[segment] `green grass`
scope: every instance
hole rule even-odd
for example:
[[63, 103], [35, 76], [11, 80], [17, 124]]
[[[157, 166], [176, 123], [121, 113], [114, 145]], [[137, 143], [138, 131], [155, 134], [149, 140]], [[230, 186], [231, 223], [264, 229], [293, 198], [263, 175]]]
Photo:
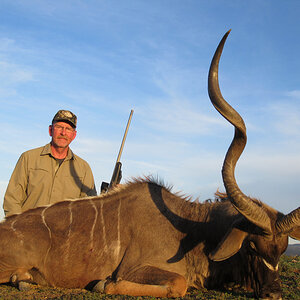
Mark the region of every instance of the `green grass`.
[[[32, 290], [24, 292], [19, 291], [18, 289], [9, 285], [3, 284], [0, 287], [0, 299], [10, 300], [11, 299], [26, 299], [30, 300], [35, 299], [61, 299], [66, 300], [70, 299], [74, 300], [79, 299], [91, 300], [114, 299], [139, 300], [143, 299], [148, 300], [156, 298], [151, 297], [141, 297], [119, 296], [113, 296], [96, 293], [80, 289], [45, 288], [37, 286]], [[300, 256], [291, 257], [283, 255], [280, 262], [280, 274], [283, 291], [283, 299], [300, 299]], [[252, 294], [241, 291], [236, 291], [234, 290], [225, 292], [213, 291], [204, 289], [202, 290], [190, 290], [185, 297], [180, 299], [195, 299], [253, 299]]]

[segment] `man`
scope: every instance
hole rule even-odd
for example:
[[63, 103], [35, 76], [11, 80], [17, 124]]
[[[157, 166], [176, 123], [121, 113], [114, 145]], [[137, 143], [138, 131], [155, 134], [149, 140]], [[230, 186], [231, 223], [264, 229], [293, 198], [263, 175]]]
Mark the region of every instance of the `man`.
[[53, 118], [52, 123], [49, 127], [49, 134], [52, 138], [50, 143], [42, 147], [30, 150], [22, 154], [19, 159], [13, 172], [5, 194], [3, 207], [6, 216], [22, 212], [35, 207], [48, 205], [62, 200], [96, 195], [96, 191], [92, 172], [87, 162], [73, 153], [69, 147], [70, 143], [75, 139], [76, 133], [77, 117], [72, 112], [65, 110], [59, 110]]

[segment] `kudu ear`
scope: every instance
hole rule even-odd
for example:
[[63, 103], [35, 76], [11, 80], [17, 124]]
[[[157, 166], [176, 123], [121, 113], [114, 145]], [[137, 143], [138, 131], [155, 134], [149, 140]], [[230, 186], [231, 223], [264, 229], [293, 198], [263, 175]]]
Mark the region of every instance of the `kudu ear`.
[[230, 229], [214, 251], [209, 255], [210, 259], [214, 261], [222, 261], [228, 259], [239, 251], [245, 238], [247, 235], [247, 233], [237, 228], [234, 227]]
[[297, 226], [296, 228], [295, 226], [291, 232], [290, 231], [288, 235], [292, 238], [298, 240], [300, 240], [300, 226]]

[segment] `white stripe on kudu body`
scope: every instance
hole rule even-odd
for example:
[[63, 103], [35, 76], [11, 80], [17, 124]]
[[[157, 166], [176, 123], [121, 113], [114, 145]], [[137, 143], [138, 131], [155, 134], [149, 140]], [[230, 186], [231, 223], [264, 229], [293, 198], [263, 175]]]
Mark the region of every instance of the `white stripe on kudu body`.
[[90, 246], [92, 250], [94, 246], [94, 233], [96, 224], [98, 217], [98, 211], [96, 206], [94, 202], [95, 201], [90, 200], [90, 202], [95, 212], [94, 221], [91, 229], [90, 238]]
[[120, 232], [120, 228], [121, 212], [121, 200], [119, 200], [118, 210], [118, 214], [117, 231], [117, 243], [115, 251], [115, 256], [117, 261], [118, 261], [120, 252], [121, 245], [120, 236], [121, 236]]
[[13, 221], [11, 225], [11, 228], [16, 235], [20, 241], [21, 245], [25, 244], [24, 243], [24, 237], [23, 233], [16, 229], [15, 226], [14, 226], [17, 220], [17, 219]]
[[71, 201], [70, 201], [68, 206], [69, 214], [69, 223], [67, 236], [65, 244], [65, 248], [66, 250], [65, 252], [66, 254], [64, 258], [66, 262], [68, 262], [70, 253], [70, 246], [71, 248], [70, 242], [72, 227], [73, 217], [72, 206], [73, 202]]
[[106, 238], [106, 232], [104, 219], [103, 212], [103, 202], [101, 201], [100, 211], [100, 215], [102, 227], [103, 244], [103, 249], [105, 253], [108, 252], [108, 248]]
[[50, 238], [49, 248], [47, 250], [44, 260], [44, 266], [46, 263], [47, 257], [51, 248], [51, 242], [52, 236], [51, 231], [45, 220], [45, 211], [46, 211], [48, 207], [45, 207], [42, 211], [41, 215], [43, 223], [47, 229], [49, 233], [49, 240]]
[[112, 261], [114, 264], [118, 264], [119, 263], [119, 259], [121, 247], [121, 235], [120, 231], [121, 215], [121, 200], [119, 200], [116, 217], [117, 217], [116, 223], [116, 227], [117, 231], [116, 234], [109, 243], [108, 247], [107, 248]]

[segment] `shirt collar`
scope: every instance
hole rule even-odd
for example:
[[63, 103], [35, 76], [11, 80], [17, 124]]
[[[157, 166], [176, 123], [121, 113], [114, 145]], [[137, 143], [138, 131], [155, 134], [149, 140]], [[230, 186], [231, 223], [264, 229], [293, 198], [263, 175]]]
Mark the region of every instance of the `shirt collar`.
[[[53, 157], [52, 153], [51, 152], [51, 144], [49, 143], [45, 145], [42, 150], [41, 155], [41, 156], [48, 155], [52, 156]], [[68, 153], [65, 159], [66, 160], [75, 159], [75, 156], [71, 149], [69, 147], [68, 152]]]

